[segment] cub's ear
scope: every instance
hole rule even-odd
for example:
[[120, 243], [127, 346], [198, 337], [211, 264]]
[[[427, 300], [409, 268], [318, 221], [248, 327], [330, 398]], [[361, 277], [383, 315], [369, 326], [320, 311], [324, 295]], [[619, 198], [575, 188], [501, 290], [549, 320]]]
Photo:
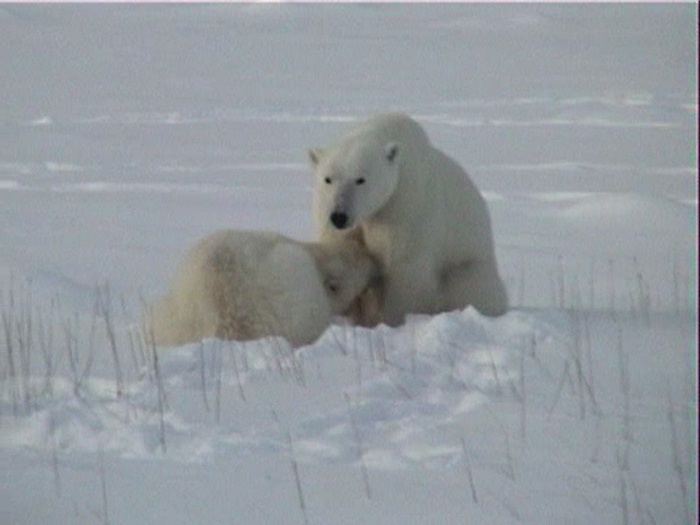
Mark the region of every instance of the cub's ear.
[[390, 142], [386, 144], [384, 151], [387, 161], [391, 164], [397, 160], [399, 152], [399, 144], [395, 142]]
[[348, 239], [361, 245], [363, 248], [366, 247], [363, 230], [359, 226], [351, 229], [348, 233], [346, 233], [343, 239]]
[[340, 287], [339, 280], [333, 277], [328, 276], [324, 281], [324, 285], [326, 292], [332, 295], [336, 295], [340, 292]]
[[312, 148], [308, 150], [309, 160], [313, 168], [317, 167], [322, 158], [324, 154], [324, 150], [320, 148]]

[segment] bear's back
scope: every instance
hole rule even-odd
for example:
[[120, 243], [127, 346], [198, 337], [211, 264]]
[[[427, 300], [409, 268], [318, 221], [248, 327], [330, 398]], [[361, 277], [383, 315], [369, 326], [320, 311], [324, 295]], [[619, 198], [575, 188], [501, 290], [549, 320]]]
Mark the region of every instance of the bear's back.
[[202, 241], [200, 248], [204, 256], [198, 273], [211, 282], [202, 283], [210, 296], [216, 300], [212, 307], [226, 318], [233, 319], [238, 318], [245, 324], [252, 325], [250, 336], [281, 335], [295, 345], [315, 339], [330, 322], [330, 307], [317, 266], [313, 257], [302, 244], [272, 232], [225, 230], [216, 233]]
[[254, 278], [259, 292], [258, 301], [264, 301], [268, 308], [272, 323], [279, 323], [283, 335], [294, 345], [315, 339], [330, 324], [331, 318], [330, 304], [323, 285], [323, 281], [313, 257], [301, 243], [286, 240], [278, 243], [259, 261]]
[[189, 251], [176, 272], [168, 296], [156, 305], [151, 321], [156, 341], [160, 344], [182, 344], [206, 337], [246, 340], [272, 335], [285, 337], [295, 346], [308, 343], [317, 338], [330, 323], [332, 315], [321, 277], [312, 254], [304, 245], [276, 233], [232, 230], [222, 230], [205, 237]]

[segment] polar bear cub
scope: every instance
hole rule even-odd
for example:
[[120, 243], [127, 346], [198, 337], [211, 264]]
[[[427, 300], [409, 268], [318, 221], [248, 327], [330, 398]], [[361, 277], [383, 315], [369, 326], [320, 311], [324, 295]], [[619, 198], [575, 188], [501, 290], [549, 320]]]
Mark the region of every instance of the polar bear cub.
[[283, 336], [295, 347], [311, 343], [329, 326], [334, 315], [341, 315], [353, 308], [353, 303], [377, 274], [376, 265], [362, 244], [353, 239], [327, 244], [304, 243], [270, 232], [223, 230], [204, 238], [190, 250], [177, 270], [167, 296], [151, 308], [145, 329], [158, 345], [179, 345], [209, 337], [228, 339], [247, 340], [268, 336]]
[[310, 150], [309, 155], [315, 176], [314, 214], [322, 242], [329, 242], [359, 229], [364, 243], [380, 264], [383, 275], [381, 320], [391, 325], [401, 324], [408, 313], [435, 313], [473, 305], [483, 314], [495, 316], [506, 312], [508, 305], [506, 291], [497, 269], [489, 212], [480, 192], [458, 164], [433, 146], [421, 126], [407, 115], [396, 113], [384, 113], [373, 117], [327, 148]]

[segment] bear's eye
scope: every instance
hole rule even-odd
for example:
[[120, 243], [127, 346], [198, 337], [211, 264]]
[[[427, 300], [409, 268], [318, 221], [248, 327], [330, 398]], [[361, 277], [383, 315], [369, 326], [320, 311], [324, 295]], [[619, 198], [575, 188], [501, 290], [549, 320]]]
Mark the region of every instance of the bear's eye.
[[363, 177], [359, 177], [361, 178], [356, 179], [356, 181], [355, 181], [357, 185], [361, 185], [365, 183], [366, 181], [367, 180]]
[[324, 181], [326, 184], [330, 184], [332, 183], [332, 179], [330, 177], [326, 177], [324, 180]]
[[331, 293], [336, 294], [338, 291], [338, 286], [336, 283], [330, 282], [328, 283], [327, 284], [328, 289]]

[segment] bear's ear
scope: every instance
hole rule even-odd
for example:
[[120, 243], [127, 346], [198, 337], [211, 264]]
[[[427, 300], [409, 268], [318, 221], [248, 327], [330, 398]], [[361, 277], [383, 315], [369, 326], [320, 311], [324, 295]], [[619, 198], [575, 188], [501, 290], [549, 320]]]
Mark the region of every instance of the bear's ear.
[[309, 160], [313, 168], [317, 167], [324, 154], [324, 150], [320, 148], [311, 148], [308, 151]]
[[343, 239], [353, 241], [364, 247], [366, 246], [365, 244], [364, 233], [361, 227], [358, 227], [353, 228], [343, 236]]
[[395, 142], [389, 142], [385, 147], [385, 154], [387, 161], [391, 164], [395, 162], [398, 157], [399, 151], [399, 144]]
[[328, 276], [324, 281], [324, 285], [327, 293], [329, 293], [332, 297], [338, 294], [340, 290], [339, 280], [335, 278]]

